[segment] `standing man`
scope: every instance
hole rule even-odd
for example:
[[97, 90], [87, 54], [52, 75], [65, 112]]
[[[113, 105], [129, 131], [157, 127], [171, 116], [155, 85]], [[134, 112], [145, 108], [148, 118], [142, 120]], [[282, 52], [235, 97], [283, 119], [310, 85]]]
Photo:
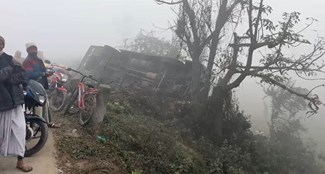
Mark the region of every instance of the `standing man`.
[[41, 83], [45, 89], [48, 89], [48, 82], [47, 77], [52, 75], [51, 73], [47, 73], [45, 66], [42, 59], [41, 59], [37, 56], [38, 50], [36, 44], [32, 43], [27, 43], [26, 46], [26, 50], [28, 54], [28, 55], [23, 63], [23, 68], [25, 69], [27, 76], [27, 80], [33, 80], [37, 81]]
[[[37, 56], [38, 52], [38, 49], [35, 43], [27, 43], [26, 46], [26, 50], [28, 54], [28, 55], [23, 63], [23, 68], [25, 69], [27, 77], [27, 80], [33, 80], [37, 81], [43, 85], [44, 89], [48, 89], [49, 88], [48, 81], [47, 77], [51, 76], [54, 73], [50, 72], [47, 72], [44, 64], [42, 59], [41, 59]], [[38, 107], [36, 109], [36, 114], [40, 116], [42, 115], [42, 108]], [[49, 128], [56, 128], [60, 127], [60, 126], [53, 123], [48, 123]], [[46, 120], [49, 121], [51, 120]]]
[[33, 168], [24, 161], [25, 147], [26, 126], [25, 119], [23, 111], [24, 97], [22, 87], [22, 85], [27, 85], [24, 76], [24, 72], [19, 62], [15, 61], [13, 57], [3, 52], [3, 49], [5, 45], [5, 41], [3, 37], [0, 36], [0, 156], [18, 156], [16, 167], [22, 171], [26, 172], [30, 172]]

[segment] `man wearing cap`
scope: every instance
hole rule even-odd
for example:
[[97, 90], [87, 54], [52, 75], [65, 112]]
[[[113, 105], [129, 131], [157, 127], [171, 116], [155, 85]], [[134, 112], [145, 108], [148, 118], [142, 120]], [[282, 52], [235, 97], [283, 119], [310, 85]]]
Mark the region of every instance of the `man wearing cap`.
[[44, 64], [42, 60], [37, 56], [38, 50], [36, 44], [32, 43], [27, 43], [26, 46], [26, 50], [28, 54], [28, 55], [23, 63], [23, 68], [25, 69], [27, 76], [27, 80], [35, 80], [41, 83], [45, 89], [48, 89], [48, 82], [47, 77], [52, 75], [51, 73], [47, 72]]
[[30, 172], [33, 168], [24, 161], [25, 147], [26, 125], [25, 118], [23, 110], [24, 98], [22, 87], [22, 85], [26, 85], [24, 75], [24, 71], [22, 68], [20, 63], [16, 61], [13, 57], [3, 52], [3, 49], [5, 45], [5, 41], [3, 37], [0, 36], [0, 156], [17, 156], [18, 160], [16, 166], [19, 169], [25, 172]]
[[[27, 43], [26, 46], [26, 50], [28, 54], [28, 55], [23, 63], [23, 68], [24, 68], [26, 72], [27, 80], [33, 80], [37, 81], [41, 83], [45, 89], [48, 89], [48, 82], [47, 77], [52, 75], [54, 73], [50, 72], [47, 72], [44, 64], [42, 59], [41, 59], [37, 56], [38, 52], [38, 48], [37, 48], [36, 44], [32, 43]], [[40, 107], [36, 107], [35, 109], [36, 114], [40, 116], [42, 115], [42, 108]], [[53, 123], [48, 123], [48, 126], [51, 128], [56, 128], [60, 127], [60, 126]]]

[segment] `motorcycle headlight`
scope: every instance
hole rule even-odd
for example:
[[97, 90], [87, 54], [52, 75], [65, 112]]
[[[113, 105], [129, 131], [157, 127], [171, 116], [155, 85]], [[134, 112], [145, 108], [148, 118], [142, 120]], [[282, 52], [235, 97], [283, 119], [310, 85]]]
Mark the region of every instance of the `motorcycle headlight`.
[[45, 97], [43, 96], [39, 96], [39, 100], [42, 105], [45, 103]]
[[68, 76], [64, 74], [63, 73], [61, 81], [63, 82], [67, 82], [68, 78]]
[[61, 81], [63, 82], [67, 82], [67, 78], [62, 78]]
[[35, 93], [39, 96], [38, 97], [40, 104], [44, 105], [42, 104], [44, 104], [46, 99], [45, 96], [39, 95], [41, 94]]

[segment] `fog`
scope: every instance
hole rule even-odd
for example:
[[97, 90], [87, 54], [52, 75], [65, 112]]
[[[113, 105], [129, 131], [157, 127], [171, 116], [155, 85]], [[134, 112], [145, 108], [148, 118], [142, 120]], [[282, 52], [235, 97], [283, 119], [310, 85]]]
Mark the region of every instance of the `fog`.
[[[172, 33], [167, 29], [173, 20], [174, 14], [170, 7], [165, 5], [158, 5], [152, 0], [72, 0], [66, 1], [62, 0], [52, 1], [36, 0], [30, 1], [12, 0], [10, 1], [2, 1], [0, 15], [2, 20], [0, 33], [6, 40], [6, 46], [5, 51], [10, 54], [14, 54], [15, 50], [21, 50], [26, 57], [25, 48], [25, 42], [35, 42], [38, 46], [40, 50], [44, 51], [46, 58], [59, 63], [80, 60], [90, 45], [105, 45], [118, 46], [122, 45], [124, 39], [132, 39], [142, 28], [148, 31], [155, 30], [158, 36], [170, 38]], [[323, 18], [325, 15], [325, 1], [315, 0], [304, 1], [290, 0], [266, 0], [266, 3], [271, 5], [274, 10], [272, 18], [280, 20], [282, 12], [298, 11], [302, 13], [302, 17], [313, 17], [319, 20], [316, 24], [312, 26], [310, 32], [304, 34], [311, 38], [317, 34], [311, 30], [316, 29], [321, 36], [325, 36], [325, 21]], [[253, 125], [254, 129], [265, 129], [266, 123], [265, 110], [262, 98], [264, 97], [263, 92], [256, 80], [248, 80], [237, 89], [236, 95], [239, 99], [241, 107], [246, 113], [252, 115]], [[320, 147], [325, 147], [325, 137], [321, 134], [324, 130], [325, 116], [323, 107], [321, 113], [305, 120], [310, 135], [318, 142]], [[319, 82], [314, 84], [304, 81], [296, 82], [303, 87], [311, 88], [316, 84], [325, 83]], [[325, 102], [325, 89], [321, 88], [316, 91]]]
[[[319, 36], [325, 36], [325, 21], [323, 17], [325, 15], [325, 11], [322, 9], [325, 5], [324, 1], [311, 0], [309, 1], [297, 1], [289, 0], [285, 1], [277, 0], [269, 0], [265, 2], [272, 6], [273, 9], [272, 18], [280, 20], [282, 12], [288, 12], [297, 11], [302, 13], [301, 19], [309, 17], [313, 17], [319, 20], [310, 27], [307, 32], [303, 33], [312, 42], [318, 33]], [[252, 115], [251, 119], [253, 123], [253, 129], [267, 131], [265, 128], [267, 127], [267, 121], [270, 117], [265, 115], [266, 111], [270, 112], [270, 105], [268, 101], [264, 99], [265, 95], [262, 88], [260, 87], [258, 79], [250, 79], [245, 81], [237, 90], [237, 96], [239, 100], [241, 107], [246, 113]], [[317, 142], [319, 149], [325, 152], [325, 137], [323, 133], [325, 129], [324, 127], [325, 119], [325, 108], [321, 107], [319, 113], [307, 119], [306, 114], [302, 113], [300, 115], [307, 129], [307, 137], [311, 138]], [[320, 84], [325, 84], [325, 81], [307, 81], [296, 79], [296, 84], [307, 89], [311, 89], [316, 86]], [[325, 99], [325, 88], [319, 88], [313, 92], [318, 94], [323, 102]], [[304, 49], [300, 47], [301, 50], [296, 50], [292, 51], [292, 55], [299, 51], [301, 53], [305, 51]], [[269, 108], [265, 108], [266, 105]], [[324, 75], [321, 76], [324, 78]], [[318, 32], [312, 31], [314, 30]]]
[[[168, 28], [168, 22], [173, 15], [167, 6], [158, 6], [154, 1], [148, 0], [112, 0], [108, 1], [96, 0], [73, 0], [65, 1], [61, 0], [55, 1], [44, 1], [40, 0], [28, 1], [13, 0], [1, 4], [2, 9], [0, 13], [2, 21], [1, 28], [1, 34], [7, 39], [6, 52], [13, 54], [15, 50], [21, 50], [24, 54], [26, 42], [34, 42], [39, 45], [39, 49], [44, 51], [46, 57], [53, 59], [64, 58], [81, 58], [90, 45], [102, 45], [106, 44], [114, 46], [118, 46], [122, 44], [124, 39], [131, 38], [138, 33], [140, 29], [153, 30], [159, 29], [156, 27]], [[160, 34], [168, 37], [171, 32], [165, 32], [160, 29]]]

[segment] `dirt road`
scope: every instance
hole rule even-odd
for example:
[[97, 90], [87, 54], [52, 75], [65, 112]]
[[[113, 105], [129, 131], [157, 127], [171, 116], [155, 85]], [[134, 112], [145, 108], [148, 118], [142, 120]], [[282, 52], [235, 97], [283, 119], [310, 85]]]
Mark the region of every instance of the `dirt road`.
[[[34, 169], [31, 173], [30, 171], [29, 174], [57, 174], [58, 170], [56, 166], [55, 152], [53, 136], [51, 132], [50, 131], [47, 143], [43, 149], [40, 152], [29, 158], [26, 158], [26, 161], [29, 162]], [[0, 157], [0, 174], [20, 174], [24, 173], [15, 168], [16, 162], [16, 158], [6, 158]]]

